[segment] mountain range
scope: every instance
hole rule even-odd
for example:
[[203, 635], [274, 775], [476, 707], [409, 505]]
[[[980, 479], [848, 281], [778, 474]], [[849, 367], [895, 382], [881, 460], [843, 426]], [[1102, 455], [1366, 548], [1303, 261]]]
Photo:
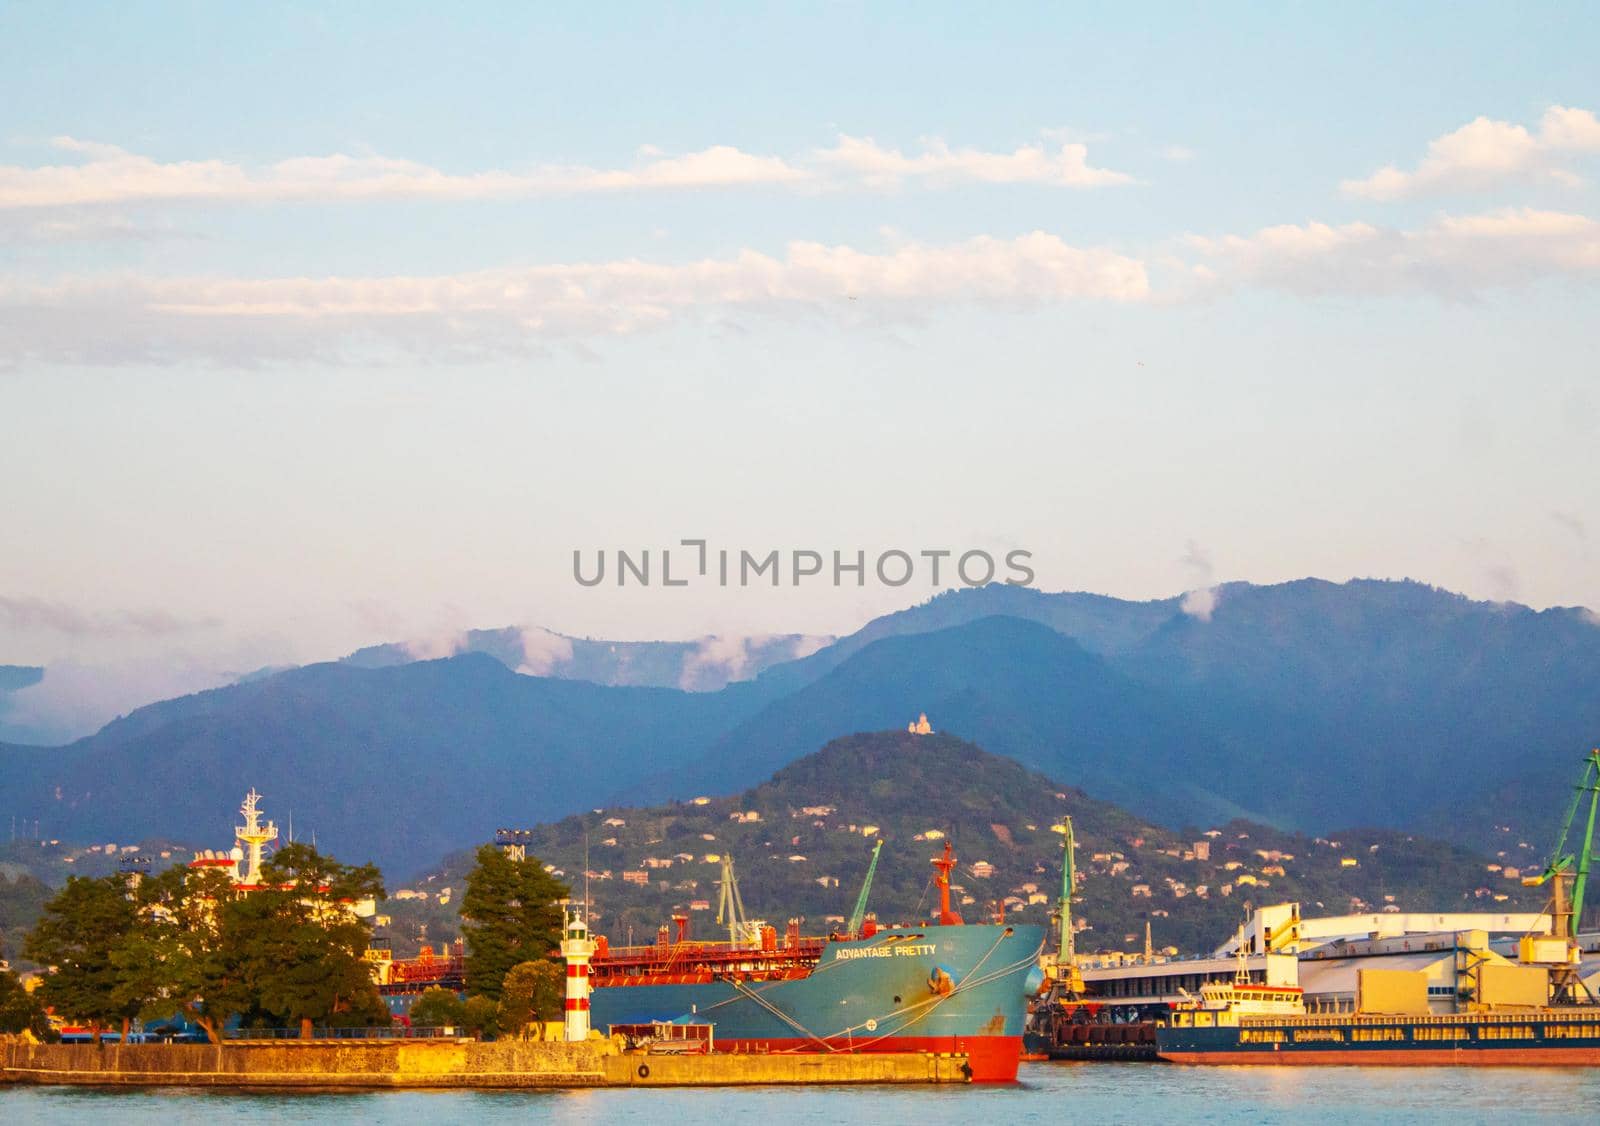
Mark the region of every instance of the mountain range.
[[1197, 605], [1174, 599], [1144, 602], [998, 586], [946, 593], [807, 654], [709, 692], [528, 675], [522, 641], [495, 654], [486, 640], [453, 657], [392, 663], [393, 652], [287, 670], [139, 709], [65, 748], [0, 747], [0, 813], [40, 822], [46, 835], [70, 839], [136, 839], [154, 834], [229, 844], [231, 811], [252, 784], [267, 795], [267, 809], [347, 860], [375, 859], [392, 871], [412, 870], [503, 825], [526, 825], [617, 802], [651, 804], [750, 786], [837, 736], [908, 722], [925, 710], [936, 727], [1164, 824], [1214, 823], [1237, 817], [1314, 834], [1334, 825], [1373, 824], [1503, 848], [1504, 833], [1548, 843], [1585, 749], [1600, 737], [1600, 629], [1588, 610], [1482, 603], [1414, 582], [1304, 580], [1273, 586], [1226, 584]]

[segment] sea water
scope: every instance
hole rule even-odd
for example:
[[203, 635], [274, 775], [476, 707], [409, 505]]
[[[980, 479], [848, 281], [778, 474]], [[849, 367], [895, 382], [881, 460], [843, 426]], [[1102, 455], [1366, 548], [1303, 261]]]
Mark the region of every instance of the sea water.
[[714, 1126], [737, 1121], [772, 1126], [787, 1124], [982, 1123], [1128, 1123], [1143, 1126], [1196, 1123], [1379, 1123], [1594, 1122], [1600, 1118], [1600, 1072], [1574, 1068], [1183, 1067], [1156, 1064], [1026, 1064], [1016, 1085], [955, 1087], [788, 1087], [696, 1089], [269, 1094], [190, 1089], [109, 1090], [62, 1087], [0, 1087], [0, 1123], [97, 1123], [214, 1126], [229, 1123], [522, 1123], [641, 1123]]

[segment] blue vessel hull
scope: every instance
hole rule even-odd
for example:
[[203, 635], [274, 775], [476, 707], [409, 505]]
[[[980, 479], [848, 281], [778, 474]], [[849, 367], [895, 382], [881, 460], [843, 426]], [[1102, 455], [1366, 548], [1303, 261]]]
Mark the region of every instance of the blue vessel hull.
[[1046, 933], [1038, 926], [968, 925], [886, 930], [868, 939], [827, 942], [816, 967], [805, 978], [746, 982], [724, 979], [688, 984], [606, 985], [595, 989], [590, 999], [592, 1026], [606, 1033], [612, 1025], [633, 1025], [684, 1018], [712, 1025], [718, 1051], [942, 1051], [967, 1053], [975, 1081], [1014, 1081], [1026, 1012], [1026, 995]]

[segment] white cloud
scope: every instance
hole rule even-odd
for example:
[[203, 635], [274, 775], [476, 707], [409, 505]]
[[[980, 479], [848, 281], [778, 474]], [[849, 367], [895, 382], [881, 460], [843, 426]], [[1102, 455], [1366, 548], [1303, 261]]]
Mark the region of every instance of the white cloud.
[[29, 359], [89, 363], [165, 362], [198, 357], [236, 363], [315, 356], [343, 360], [403, 355], [459, 358], [527, 353], [552, 340], [631, 334], [664, 325], [683, 315], [708, 308], [839, 309], [851, 298], [877, 298], [880, 313], [947, 303], [1034, 306], [1070, 300], [1140, 301], [1150, 294], [1144, 263], [1109, 250], [1076, 247], [1038, 231], [1012, 239], [982, 237], [944, 246], [906, 243], [880, 253], [807, 242], [791, 243], [781, 258], [746, 249], [731, 257], [672, 265], [630, 260], [426, 277], [246, 279], [93, 277], [43, 284], [0, 281], [0, 367]]
[[401, 642], [400, 646], [409, 658], [414, 661], [424, 661], [448, 658], [465, 651], [469, 639], [464, 631], [445, 631], [438, 633], [416, 638]]
[[759, 645], [767, 639], [761, 636], [748, 637], [712, 635], [699, 639], [695, 648], [685, 655], [679, 680], [679, 688], [692, 691], [718, 687], [725, 683], [744, 679], [750, 659], [750, 644]]
[[1600, 122], [1591, 111], [1553, 105], [1543, 114], [1536, 133], [1522, 125], [1480, 117], [1430, 142], [1426, 155], [1412, 172], [1389, 165], [1363, 179], [1343, 181], [1341, 188], [1348, 195], [1380, 200], [1393, 200], [1417, 196], [1477, 191], [1514, 179], [1549, 180], [1570, 185], [1581, 182], [1575, 174], [1558, 162], [1563, 155], [1600, 152]]
[[528, 626], [519, 629], [524, 658], [516, 671], [524, 675], [547, 676], [559, 666], [569, 663], [573, 658], [573, 645], [571, 639], [538, 626]]
[[1335, 226], [1317, 222], [1269, 227], [1246, 236], [1191, 237], [1189, 244], [1203, 259], [1201, 276], [1211, 286], [1260, 286], [1305, 295], [1377, 295], [1418, 291], [1459, 298], [1492, 289], [1527, 285], [1551, 277], [1592, 278], [1600, 275], [1600, 223], [1583, 215], [1516, 208], [1465, 216], [1441, 216], [1421, 229], [1405, 230], [1357, 222]]
[[1197, 588], [1186, 593], [1180, 603], [1180, 609], [1186, 615], [1206, 622], [1210, 621], [1218, 602], [1218, 591], [1214, 588]]
[[747, 187], [766, 185], [820, 188], [895, 186], [912, 179], [938, 185], [967, 181], [1087, 187], [1132, 182], [1128, 175], [1089, 166], [1085, 145], [1067, 142], [1053, 152], [1041, 145], [1023, 146], [1010, 153], [951, 148], [938, 138], [925, 142], [921, 151], [911, 155], [843, 135], [836, 146], [797, 160], [749, 153], [725, 144], [673, 156], [649, 146], [640, 150], [631, 168], [602, 169], [579, 165], [542, 165], [519, 171], [499, 169], [455, 174], [413, 161], [372, 154], [297, 157], [258, 167], [219, 159], [163, 161], [114, 146], [65, 137], [53, 138], [52, 146], [77, 158], [76, 162], [41, 166], [0, 165], [0, 209], [60, 208], [158, 201], [270, 202], [399, 198], [468, 200], [633, 191]]
[[1201, 621], [1209, 622], [1218, 604], [1220, 593], [1214, 582], [1214, 569], [1208, 550], [1192, 539], [1186, 542], [1185, 551], [1178, 561], [1192, 587], [1180, 601], [1180, 612]]
[[662, 188], [691, 188], [797, 182], [807, 175], [778, 158], [755, 156], [724, 145], [675, 157], [645, 149], [632, 168], [603, 170], [579, 166], [544, 166], [521, 173], [499, 170], [454, 175], [420, 163], [375, 155], [296, 157], [258, 168], [217, 160], [162, 162], [112, 146], [61, 137], [51, 142], [58, 148], [85, 157], [81, 163], [40, 167], [0, 166], [0, 208], [60, 207], [167, 200], [222, 201], [360, 200], [390, 198], [484, 199]]
[[878, 145], [873, 139], [842, 135], [834, 148], [816, 151], [814, 158], [825, 166], [846, 172], [871, 187], [894, 187], [914, 178], [940, 184], [965, 182], [998, 183], [1032, 183], [1069, 187], [1097, 187], [1135, 182], [1128, 174], [1090, 166], [1084, 143], [1062, 143], [1054, 152], [1042, 145], [1024, 145], [1009, 153], [989, 152], [972, 149], [953, 149], [939, 138], [925, 141], [921, 151], [911, 155]]

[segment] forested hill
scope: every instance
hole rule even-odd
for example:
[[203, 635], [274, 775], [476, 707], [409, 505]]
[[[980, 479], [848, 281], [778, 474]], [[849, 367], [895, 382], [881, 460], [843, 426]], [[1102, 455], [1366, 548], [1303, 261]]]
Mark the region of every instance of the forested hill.
[[[771, 779], [734, 797], [707, 797], [655, 807], [603, 809], [535, 827], [529, 850], [555, 866], [581, 896], [587, 848], [590, 892], [602, 929], [616, 942], [648, 941], [673, 912], [688, 912], [698, 935], [714, 936], [721, 855], [733, 855], [746, 908], [778, 926], [797, 914], [816, 932], [849, 916], [876, 840], [885, 842], [869, 904], [885, 921], [925, 918], [934, 904], [929, 861], [949, 838], [959, 859], [957, 900], [968, 920], [987, 916], [1005, 901], [1008, 916], [1043, 922], [1060, 889], [1061, 837], [1051, 827], [1072, 816], [1078, 839], [1080, 882], [1074, 910], [1089, 927], [1080, 938], [1086, 949], [1139, 947], [1149, 920], [1157, 945], [1209, 950], [1237, 925], [1246, 905], [1298, 899], [1310, 914], [1355, 910], [1488, 910], [1535, 904], [1539, 899], [1465, 849], [1418, 836], [1382, 831], [1350, 831], [1318, 840], [1245, 822], [1166, 829], [954, 737], [887, 732], [844, 737], [778, 771]], [[449, 911], [438, 908], [441, 890], [457, 904], [469, 857], [461, 853], [409, 888], [428, 897], [394, 903], [396, 937], [403, 947], [416, 920], [431, 917], [433, 939], [449, 934]]]
[[507, 823], [528, 823], [620, 801], [648, 807], [701, 792], [749, 787], [833, 738], [903, 723], [926, 710], [937, 727], [1160, 823], [1246, 819], [1323, 834], [1340, 824], [1378, 824], [1499, 850], [1498, 825], [1542, 848], [1550, 842], [1585, 750], [1600, 742], [1600, 620], [1583, 610], [1480, 603], [1417, 583], [1300, 581], [1273, 586], [1223, 585], [1201, 606], [994, 587], [950, 593], [884, 618], [808, 657], [771, 666], [758, 677], [702, 693], [521, 674], [487, 651], [373, 669], [339, 662], [293, 669], [142, 708], [67, 748], [0, 747], [0, 818], [38, 824], [44, 837], [76, 842], [136, 840], [157, 835], [213, 841], [249, 787], [341, 856], [408, 872]]

